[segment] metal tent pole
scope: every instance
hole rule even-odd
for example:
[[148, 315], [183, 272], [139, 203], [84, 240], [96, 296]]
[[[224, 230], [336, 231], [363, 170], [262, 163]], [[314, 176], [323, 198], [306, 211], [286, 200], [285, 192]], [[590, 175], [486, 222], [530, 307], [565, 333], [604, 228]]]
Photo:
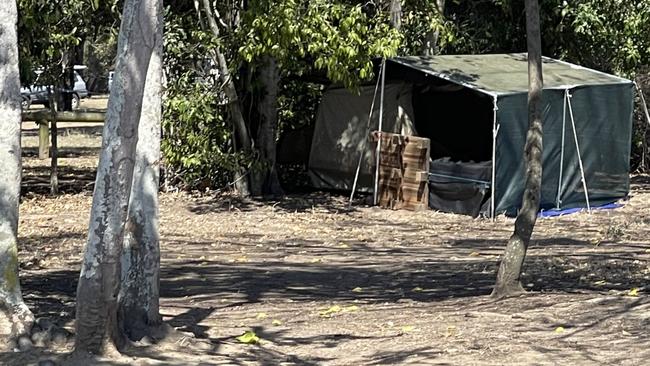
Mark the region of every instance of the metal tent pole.
[[560, 209], [561, 205], [561, 190], [563, 178], [563, 166], [565, 147], [565, 141], [566, 119], [566, 114], [567, 104], [569, 89], [565, 89], [565, 93], [564, 97], [563, 106], [562, 131], [561, 144], [560, 167], [558, 185], [558, 190], [556, 200], [556, 209]]
[[498, 109], [497, 100], [497, 96], [494, 96], [493, 99], [493, 138], [492, 161], [491, 188], [491, 193], [490, 214], [493, 221], [495, 220], [495, 215], [496, 207], [495, 203], [496, 173], [496, 149], [497, 137], [500, 126], [497, 123], [497, 113]]
[[378, 135], [378, 139], [376, 151], [376, 167], [375, 171], [374, 194], [374, 199], [373, 201], [374, 205], [378, 205], [378, 192], [379, 170], [380, 159], [381, 143], [381, 136], [383, 121], [384, 94], [385, 88], [385, 77], [386, 61], [385, 57], [382, 61], [381, 76], [381, 82], [380, 103], [379, 114]]
[[[373, 97], [367, 122], [366, 131], [364, 135], [363, 144], [358, 161], [354, 179], [352, 189], [349, 200], [349, 204], [348, 208], [352, 206], [353, 199], [356, 189], [360, 172], [360, 169], [362, 162], [366, 149], [367, 142], [370, 129], [371, 120], [377, 93], [380, 81], [380, 79], [378, 78], [374, 91]], [[382, 68], [383, 70], [383, 63]]]
[[634, 83], [638, 91], [641, 98], [642, 103], [642, 107], [644, 111], [647, 122], [650, 124], [650, 115], [643, 92], [639, 85], [635, 82]]
[[570, 93], [567, 93], [567, 99], [574, 137], [578, 158], [579, 165], [585, 196], [587, 207], [588, 212], [591, 213], [591, 210], [588, 193], [585, 176], [578, 140], [576, 127], [572, 110], [571, 99], [572, 97]]

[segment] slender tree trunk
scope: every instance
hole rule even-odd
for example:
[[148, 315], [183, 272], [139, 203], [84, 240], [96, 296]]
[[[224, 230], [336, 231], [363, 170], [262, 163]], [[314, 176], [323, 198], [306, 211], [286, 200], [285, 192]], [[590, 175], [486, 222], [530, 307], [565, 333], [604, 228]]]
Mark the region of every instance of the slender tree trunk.
[[95, 185], [88, 237], [77, 292], [75, 352], [99, 354], [123, 345], [124, 338], [119, 330], [117, 320], [117, 302], [121, 273], [120, 264], [124, 231], [131, 189], [138, 130], [145, 80], [149, 63], [155, 42], [156, 28], [160, 26], [157, 22], [160, 10], [158, 0], [125, 0], [118, 40], [118, 51], [114, 84], [109, 99], [105, 122], [102, 147]]
[[23, 301], [18, 274], [18, 260], [17, 239], [21, 174], [21, 145], [20, 141], [21, 125], [21, 104], [16, 27], [17, 21], [17, 9], [16, 2], [12, 0], [0, 2], [0, 304], [12, 323], [12, 338], [30, 333], [34, 320], [34, 316]]
[[57, 101], [59, 101], [58, 110], [65, 111], [72, 111], [72, 96], [71, 92], [74, 88], [74, 66], [73, 56], [74, 49], [67, 49], [63, 52], [62, 63], [62, 78], [59, 90], [66, 92], [61, 92]]
[[[251, 153], [253, 148], [252, 142], [242, 110], [237, 91], [224, 54], [219, 46], [215, 46], [212, 52], [212, 56], [219, 68], [219, 78], [224, 87], [224, 91], [228, 100], [228, 106], [231, 118], [235, 128], [235, 136], [237, 144], [244, 152]], [[203, 9], [207, 19], [210, 30], [215, 38], [220, 38], [220, 31], [211, 7], [210, 0], [202, 0]], [[242, 176], [246, 174], [245, 169], [241, 168], [236, 177], [236, 188], [239, 194], [243, 196], [250, 196], [250, 187], [247, 180]]]
[[401, 22], [402, 12], [402, 8], [400, 0], [391, 0], [390, 7], [390, 23], [392, 27], [398, 30], [400, 30], [402, 21]]
[[539, 208], [542, 174], [542, 153], [543, 149], [542, 140], [543, 134], [541, 102], [543, 85], [541, 51], [541, 42], [539, 18], [539, 8], [537, 0], [525, 0], [526, 10], [529, 88], [528, 99], [528, 109], [529, 127], [525, 147], [526, 180], [521, 209], [516, 217], [514, 232], [510, 238], [500, 265], [494, 290], [492, 294], [493, 297], [500, 298], [516, 294], [524, 291], [520, 281], [523, 263], [536, 220]]
[[[162, 26], [156, 28], [154, 52], [151, 57], [146, 77], [142, 108], [138, 130], [138, 139], [128, 215], [124, 236], [124, 250], [122, 254], [122, 282], [120, 290], [118, 318], [122, 329], [131, 340], [137, 341], [146, 335], [150, 335], [153, 328], [162, 325], [162, 318], [159, 312], [160, 253], [159, 240], [159, 215], [158, 204], [161, 127], [162, 63]], [[158, 12], [159, 18], [156, 24], [163, 24], [162, 12]], [[158, 7], [162, 7], [161, 0], [155, 0], [159, 2]]]
[[256, 144], [260, 155], [261, 169], [256, 170], [253, 175], [252, 192], [255, 195], [268, 195], [277, 196], [283, 194], [276, 168], [276, 141], [277, 119], [277, 97], [279, 88], [280, 76], [279, 69], [275, 60], [271, 57], [264, 57], [262, 66], [259, 72], [260, 81], [263, 88], [263, 93], [257, 105], [260, 121], [257, 133]]
[[56, 88], [54, 91], [48, 86], [48, 95], [49, 107], [51, 115], [50, 122], [50, 135], [51, 141], [50, 154], [51, 158], [50, 179], [50, 191], [51, 195], [59, 195], [58, 170], [58, 130], [57, 119], [56, 117], [60, 103], [60, 88]]
[[[440, 33], [438, 29], [429, 31], [425, 35], [423, 55], [427, 56], [432, 56], [439, 53], [438, 46]], [[445, 0], [435, 0], [436, 8], [439, 16], [441, 19], [444, 15], [445, 4]]]

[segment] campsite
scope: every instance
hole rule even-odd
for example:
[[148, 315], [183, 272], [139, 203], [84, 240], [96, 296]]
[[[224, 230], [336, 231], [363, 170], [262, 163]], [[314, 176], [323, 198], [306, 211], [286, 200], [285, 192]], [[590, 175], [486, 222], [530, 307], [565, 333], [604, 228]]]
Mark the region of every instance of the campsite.
[[[356, 201], [349, 210], [346, 196], [317, 193], [292, 196], [281, 201], [260, 202], [219, 195], [190, 195], [180, 192], [161, 193], [161, 240], [163, 244], [161, 292], [161, 314], [184, 338], [151, 346], [141, 345], [120, 358], [103, 360], [105, 365], [222, 365], [245, 364], [330, 365], [515, 364], [642, 364], [647, 357], [648, 300], [645, 294], [650, 273], [647, 265], [650, 254], [645, 239], [650, 233], [650, 197], [647, 176], [632, 177], [632, 197], [620, 208], [539, 220], [528, 255], [524, 283], [531, 294], [498, 302], [490, 298], [499, 260], [514, 220], [500, 215], [496, 221], [446, 213], [381, 210]], [[90, 211], [91, 191], [87, 189], [50, 200], [37, 194], [25, 196], [21, 210], [21, 270], [26, 300], [42, 316], [52, 316], [64, 328], [72, 331], [75, 287], [88, 218], [75, 213]], [[100, 135], [72, 133], [61, 138], [62, 170], [91, 172], [101, 142]], [[39, 359], [60, 360], [71, 347], [70, 341], [39, 353], [3, 353], [0, 364], [24, 365]], [[261, 339], [260, 345], [248, 345], [236, 339], [250, 329]], [[46, 170], [48, 161], [27, 158], [28, 173]], [[36, 137], [26, 137], [25, 142], [27, 152], [36, 150]]]
[[649, 357], [650, 193], [650, 2], [630, 0], [420, 1], [280, 0], [221, 1], [129, 0], [89, 1], [8, 0], [0, 2], [0, 366], [360, 365], [643, 365]]
[[[430, 189], [440, 205], [431, 208], [447, 211], [454, 206], [436, 193], [436, 188], [445, 194], [456, 191], [448, 201], [467, 201], [457, 213], [482, 213], [490, 217], [500, 214], [514, 215], [519, 206], [524, 182], [523, 152], [527, 126], [527, 60], [525, 54], [491, 54], [487, 55], [444, 55], [433, 58], [409, 57], [390, 59], [386, 62], [385, 81], [377, 80], [376, 86], [366, 87], [359, 97], [342, 88], [327, 90], [319, 107], [309, 159], [309, 171], [314, 186], [327, 189], [351, 189], [359, 160], [363, 160], [359, 184], [361, 190], [372, 191], [374, 157], [366, 136], [376, 130], [423, 137], [430, 139]], [[606, 204], [626, 196], [629, 183], [629, 154], [631, 141], [634, 85], [632, 81], [545, 57], [543, 63], [545, 78], [543, 109], [544, 131], [544, 145], [541, 209], [561, 209]], [[484, 196], [490, 190], [490, 204]], [[377, 93], [385, 94], [380, 102]], [[477, 193], [464, 193], [469, 189]]]

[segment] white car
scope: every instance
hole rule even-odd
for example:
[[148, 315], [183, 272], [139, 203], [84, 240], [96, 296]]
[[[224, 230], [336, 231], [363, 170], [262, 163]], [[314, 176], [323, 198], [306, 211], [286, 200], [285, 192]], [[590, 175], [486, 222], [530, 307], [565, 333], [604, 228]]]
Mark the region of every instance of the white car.
[[110, 93], [114, 76], [114, 71], [110, 71], [108, 74], [108, 81], [107, 85], [109, 93]]
[[[48, 86], [40, 85], [38, 83], [39, 78], [43, 71], [36, 70], [37, 76], [35, 83], [28, 87], [21, 87], [22, 105], [23, 110], [28, 109], [31, 104], [41, 104], [47, 106], [49, 105], [48, 92]], [[80, 99], [89, 97], [89, 93], [85, 82], [77, 70], [85, 69], [87, 67], [83, 66], [75, 65], [75, 69], [74, 73], [75, 81], [72, 91], [72, 109], [78, 109], [80, 104]]]

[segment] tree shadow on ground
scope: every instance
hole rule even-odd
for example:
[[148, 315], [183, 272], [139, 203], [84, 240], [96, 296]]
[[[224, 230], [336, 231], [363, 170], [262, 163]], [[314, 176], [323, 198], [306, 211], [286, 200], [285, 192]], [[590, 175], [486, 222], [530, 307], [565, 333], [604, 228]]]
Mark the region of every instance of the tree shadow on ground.
[[279, 199], [271, 198], [267, 199], [263, 198], [256, 199], [243, 197], [232, 195], [219, 195], [205, 198], [193, 204], [188, 207], [189, 211], [196, 214], [216, 213], [237, 211], [246, 212], [254, 211], [262, 207], [266, 207], [270, 206], [274, 211], [281, 212], [314, 212], [343, 213], [356, 211], [355, 206], [363, 204], [362, 199], [355, 199], [351, 208], [347, 204], [348, 196], [340, 195], [318, 191], [314, 192], [286, 196]]
[[[82, 135], [97, 136], [101, 136], [103, 132], [103, 123], [99, 122], [88, 122], [83, 126], [60, 127], [60, 125], [57, 126], [58, 136]], [[24, 122], [21, 131], [21, 135], [30, 137], [35, 136], [39, 136], [39, 127], [37, 123], [31, 124], [27, 124], [27, 126]]]
[[[96, 168], [82, 168], [60, 165], [58, 168], [58, 174], [59, 192], [62, 194], [76, 194], [86, 192], [91, 193], [94, 187], [96, 172]], [[48, 167], [23, 167], [23, 174], [21, 194], [24, 196], [32, 194], [49, 194], [51, 189], [50, 180], [51, 169]]]
[[[317, 241], [298, 243], [294, 255], [287, 249], [277, 256], [270, 248], [286, 244], [278, 242], [269, 242], [262, 255], [240, 263], [223, 260], [177, 260], [163, 262], [161, 274], [161, 297], [166, 299], [166, 304], [186, 309], [192, 299], [192, 308], [172, 319], [170, 324], [191, 332], [200, 338], [206, 337], [205, 328], [197, 323], [216, 312], [237, 305], [290, 300], [294, 302], [345, 302], [360, 301], [367, 304], [396, 303], [402, 301], [433, 302], [447, 299], [488, 295], [494, 283], [498, 261], [489, 251], [479, 251], [477, 256], [460, 259], [461, 254], [481, 246], [489, 248], [501, 243], [488, 240], [476, 240], [471, 242], [460, 241], [437, 253], [429, 247], [395, 248], [372, 248], [365, 245], [352, 245], [329, 262], [332, 249]], [[614, 249], [607, 255], [596, 253], [583, 253], [563, 256], [532, 254], [527, 259], [523, 281], [528, 289], [538, 292], [580, 293], [592, 292], [605, 294], [613, 290], [622, 291], [646, 285], [646, 279], [634, 273], [642, 273], [644, 264], [635, 262], [634, 252], [623, 250], [618, 253]], [[69, 320], [74, 316], [74, 295], [78, 278], [78, 269], [23, 272], [22, 281], [27, 300], [37, 314]], [[187, 255], [205, 253], [204, 244], [183, 243]], [[310, 251], [311, 256], [301, 258], [298, 249]], [[643, 252], [647, 246], [640, 245], [636, 250]], [[319, 258], [323, 260], [310, 262], [310, 258]], [[544, 240], [536, 245], [547, 245]]]

